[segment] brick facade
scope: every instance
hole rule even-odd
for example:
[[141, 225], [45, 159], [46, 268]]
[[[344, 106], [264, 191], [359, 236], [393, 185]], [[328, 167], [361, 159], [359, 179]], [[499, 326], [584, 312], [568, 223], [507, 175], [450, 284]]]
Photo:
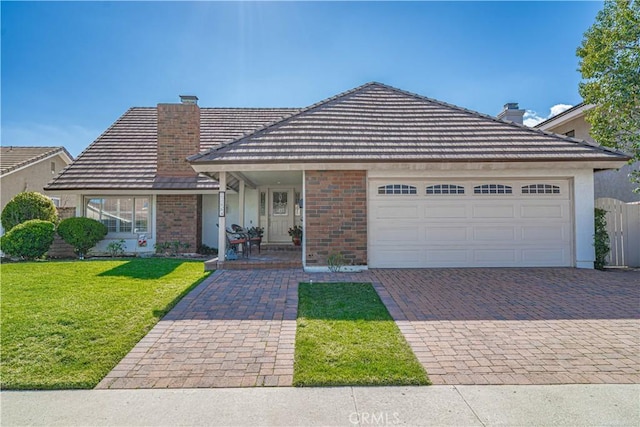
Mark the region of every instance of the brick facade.
[[327, 266], [327, 257], [333, 252], [341, 252], [349, 265], [367, 265], [367, 224], [366, 171], [306, 171], [305, 200], [306, 260], [307, 265]]
[[157, 104], [158, 117], [157, 132], [157, 174], [164, 177], [168, 176], [173, 177], [198, 176], [186, 159], [187, 157], [198, 153], [200, 149], [200, 110], [197, 104]]
[[156, 241], [159, 243], [179, 241], [182, 243], [188, 243], [189, 247], [183, 251], [186, 253], [195, 253], [198, 249], [202, 242], [202, 195], [158, 195], [156, 201]]

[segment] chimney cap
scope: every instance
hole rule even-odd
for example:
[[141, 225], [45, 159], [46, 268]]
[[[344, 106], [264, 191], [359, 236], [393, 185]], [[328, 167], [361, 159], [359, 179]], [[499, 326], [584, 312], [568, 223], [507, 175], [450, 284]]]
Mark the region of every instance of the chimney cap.
[[180, 99], [183, 104], [193, 104], [197, 105], [198, 101], [198, 97], [194, 95], [179, 95]]
[[509, 102], [511, 103], [506, 103], [504, 106], [504, 110], [518, 110], [519, 108], [519, 104], [516, 102]]

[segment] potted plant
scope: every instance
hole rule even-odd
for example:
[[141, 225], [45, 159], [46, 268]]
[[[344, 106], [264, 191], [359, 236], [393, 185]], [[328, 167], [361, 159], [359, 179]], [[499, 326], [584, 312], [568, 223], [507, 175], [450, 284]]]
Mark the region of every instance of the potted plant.
[[300, 246], [303, 232], [301, 226], [295, 225], [293, 226], [295, 227], [289, 228], [288, 233], [292, 238], [292, 240], [295, 246]]

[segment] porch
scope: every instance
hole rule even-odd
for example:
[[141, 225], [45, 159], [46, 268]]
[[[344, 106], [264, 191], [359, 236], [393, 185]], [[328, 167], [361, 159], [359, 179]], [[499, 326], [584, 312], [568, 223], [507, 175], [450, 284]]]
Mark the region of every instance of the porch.
[[295, 246], [291, 244], [268, 244], [262, 246], [259, 254], [256, 248], [253, 248], [251, 254], [247, 257], [240, 256], [237, 260], [221, 260], [215, 258], [205, 262], [205, 271], [222, 270], [243, 270], [266, 269], [292, 269], [303, 268], [302, 259], [302, 250], [300, 246]]

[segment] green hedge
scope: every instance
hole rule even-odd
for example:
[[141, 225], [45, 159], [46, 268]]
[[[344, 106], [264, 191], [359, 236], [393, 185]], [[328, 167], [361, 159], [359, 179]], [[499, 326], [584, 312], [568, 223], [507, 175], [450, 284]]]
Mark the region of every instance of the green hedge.
[[107, 227], [100, 222], [89, 218], [81, 217], [73, 217], [61, 221], [58, 227], [58, 233], [64, 241], [73, 246], [76, 252], [81, 258], [93, 247], [105, 237], [108, 231]]
[[42, 220], [54, 223], [58, 223], [58, 216], [56, 208], [51, 199], [37, 192], [23, 192], [18, 194], [12, 199], [7, 204], [3, 210], [0, 217], [3, 226], [7, 231], [26, 221], [36, 219]]
[[55, 226], [52, 222], [35, 219], [17, 225], [7, 232], [0, 240], [0, 244], [2, 251], [11, 256], [32, 259], [41, 258], [49, 249], [54, 240]]

